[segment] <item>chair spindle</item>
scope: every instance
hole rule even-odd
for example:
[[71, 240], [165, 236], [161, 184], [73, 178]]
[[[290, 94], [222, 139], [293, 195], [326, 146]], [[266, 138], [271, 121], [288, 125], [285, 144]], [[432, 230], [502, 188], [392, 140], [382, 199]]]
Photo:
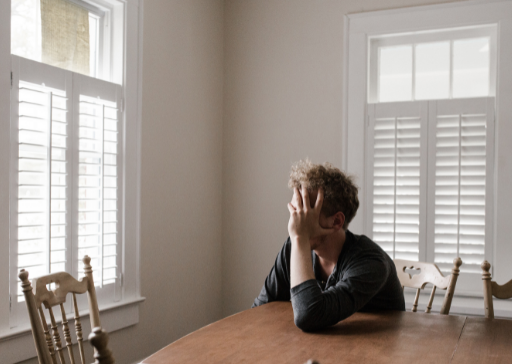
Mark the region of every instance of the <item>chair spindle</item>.
[[432, 289], [428, 304], [425, 311], [426, 313], [430, 313], [431, 311], [432, 306], [434, 297], [435, 296], [436, 286], [434, 285]]
[[37, 354], [40, 359], [47, 363], [51, 362], [51, 358], [47, 349], [40, 317], [37, 313], [37, 308], [31, 282], [28, 279], [29, 273], [25, 269], [21, 269], [18, 276], [22, 282], [21, 286], [27, 308], [32, 329], [33, 336]]
[[74, 309], [75, 328], [76, 332], [78, 345], [82, 364], [85, 364], [85, 358], [83, 344], [83, 339], [81, 323], [77, 302], [76, 296], [75, 293], [72, 293], [72, 298]]
[[88, 255], [83, 258], [84, 268], [84, 273], [88, 280], [88, 289], [87, 294], [90, 310], [89, 315], [91, 323], [91, 327], [101, 327], [101, 325], [99, 317], [99, 313], [95, 288], [92, 274], [93, 272], [92, 267], [90, 264], [91, 259]]
[[53, 364], [57, 364], [56, 353], [54, 347], [52, 338], [50, 333], [49, 330], [42, 306], [41, 305], [38, 309], [40, 316], [41, 321], [43, 326], [43, 330], [45, 335], [46, 343], [48, 347], [52, 361]]
[[481, 265], [482, 271], [483, 269], [482, 277], [484, 288], [484, 299], [485, 317], [487, 318], [494, 319], [493, 298], [491, 281], [491, 277], [490, 268], [491, 266], [489, 262], [485, 260]]
[[413, 306], [411, 311], [413, 312], [417, 312], [418, 303], [419, 299], [420, 291], [422, 289], [417, 289], [416, 295], [414, 301]]
[[445, 315], [449, 314], [454, 293], [456, 284], [460, 271], [460, 266], [462, 265], [462, 261], [460, 257], [458, 257], [453, 260], [454, 267], [452, 269], [451, 278], [447, 292], [445, 296], [445, 300], [444, 300], [440, 310], [440, 314], [445, 314]]
[[63, 350], [57, 324], [51, 307], [49, 307], [48, 310], [50, 314], [52, 332], [57, 354], [61, 363], [61, 364], [65, 364], [64, 356], [62, 350]]
[[68, 321], [66, 317], [65, 310], [63, 304], [61, 303], [60, 305], [62, 317], [63, 332], [65, 339], [68, 352], [70, 358], [70, 362], [71, 364], [75, 364], [74, 356], [73, 353], [72, 348], [72, 344], [69, 326], [68, 325]]

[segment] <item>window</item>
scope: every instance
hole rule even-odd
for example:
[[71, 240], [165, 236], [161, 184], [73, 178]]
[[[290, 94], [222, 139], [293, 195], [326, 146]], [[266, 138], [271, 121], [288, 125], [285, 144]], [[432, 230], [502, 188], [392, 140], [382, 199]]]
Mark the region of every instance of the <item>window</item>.
[[[345, 111], [343, 127], [343, 168], [358, 178], [361, 188], [359, 213], [351, 224], [351, 229], [362, 232], [371, 237], [393, 257], [434, 262], [445, 272], [451, 269], [453, 259], [459, 255], [463, 261], [452, 308], [453, 312], [481, 314], [481, 299], [472, 299], [482, 295], [480, 263], [485, 259], [493, 264], [493, 279], [506, 282], [512, 275], [512, 269], [507, 259], [512, 251], [505, 238], [510, 234], [506, 216], [512, 216], [512, 196], [507, 190], [512, 169], [500, 161], [511, 153], [508, 121], [512, 112], [508, 97], [512, 81], [512, 68], [507, 60], [512, 48], [507, 40], [512, 34], [512, 3], [505, 1], [472, 1], [349, 15], [346, 19], [345, 56]], [[512, 303], [500, 302], [502, 316], [512, 316]]]
[[122, 31], [122, 24], [118, 24], [117, 28], [112, 26], [117, 12], [115, 8], [122, 5], [116, 0], [112, 2], [116, 6], [108, 7], [102, 2], [75, 0], [11, 0], [11, 53], [21, 57], [41, 62], [93, 77], [121, 83], [118, 75], [113, 74], [112, 61], [116, 67], [122, 67], [122, 57], [117, 53], [123, 50], [116, 44], [112, 44], [112, 38], [120, 37], [118, 33]]
[[12, 55], [13, 85], [11, 96], [11, 133], [18, 142], [12, 144], [11, 155], [13, 166], [11, 199], [11, 262], [18, 262], [11, 265], [11, 292], [17, 291], [17, 303], [11, 302], [13, 312], [19, 310], [24, 317], [24, 299], [17, 276], [20, 269], [28, 270], [31, 278], [58, 271], [69, 271], [75, 276], [83, 276], [82, 257], [89, 254], [94, 271], [98, 294], [106, 303], [120, 300], [121, 274], [120, 230], [122, 183], [118, 171], [122, 163], [122, 129], [118, 120], [122, 120], [122, 113], [119, 109], [122, 91], [120, 86], [91, 78]]
[[369, 102], [386, 102], [495, 96], [496, 25], [482, 26], [401, 34], [383, 35], [370, 38]]
[[[32, 279], [41, 274], [64, 270], [79, 278], [83, 274], [81, 259], [85, 254], [92, 256], [95, 281], [103, 325], [112, 331], [137, 323], [138, 316], [137, 302], [141, 301], [138, 279], [139, 213], [140, 43], [139, 1], [110, 0], [14, 0], [0, 3], [0, 68], [9, 71], [10, 80], [0, 74], [0, 105], [1, 150], [0, 167], [9, 173], [0, 174], [0, 187], [9, 193], [0, 195], [0, 235], [5, 244], [0, 244], [0, 286], [2, 292], [10, 292], [0, 305], [0, 352], [10, 352], [6, 346], [29, 338], [29, 322], [17, 278], [20, 269], [27, 268]], [[33, 353], [19, 350], [3, 358], [11, 363], [30, 359]], [[86, 302], [79, 302], [79, 307], [86, 307]], [[55, 28], [64, 33], [56, 35]], [[54, 19], [57, 12], [60, 22]]]
[[[495, 26], [433, 31], [425, 33], [382, 35], [369, 40], [370, 46], [369, 95], [377, 95], [375, 102], [368, 103], [367, 153], [366, 161], [369, 177], [366, 189], [369, 196], [367, 222], [372, 237], [392, 258], [435, 262], [444, 273], [450, 273], [454, 258], [459, 257], [464, 261], [460, 271], [464, 274], [458, 284], [459, 289], [471, 290], [471, 279], [479, 279], [481, 261], [485, 261], [486, 239], [492, 238], [492, 229], [486, 229], [487, 224], [492, 226], [492, 199], [485, 199], [493, 194], [493, 164], [492, 153], [494, 142], [494, 98], [487, 98], [496, 91], [491, 88], [491, 59], [495, 60]], [[414, 101], [427, 99], [438, 101]]]

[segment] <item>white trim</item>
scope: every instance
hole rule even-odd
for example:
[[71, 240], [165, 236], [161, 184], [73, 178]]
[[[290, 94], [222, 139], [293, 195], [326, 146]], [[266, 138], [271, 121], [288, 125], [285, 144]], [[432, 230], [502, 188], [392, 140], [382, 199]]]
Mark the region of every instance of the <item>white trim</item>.
[[91, 13], [92, 13], [98, 17], [102, 17], [105, 15], [105, 11], [102, 9], [94, 5], [94, 3], [92, 0], [91, 2], [82, 0], [68, 0], [69, 2], [74, 3], [74, 4], [83, 8]]
[[[343, 115], [343, 151], [347, 153], [343, 158], [345, 171], [357, 177], [361, 186], [366, 186], [365, 178], [372, 178], [365, 175], [366, 145], [365, 147], [366, 125], [367, 79], [368, 41], [369, 37], [387, 34], [414, 32], [489, 24], [497, 24], [497, 71], [495, 125], [495, 149], [494, 158], [496, 162], [494, 185], [494, 229], [493, 252], [495, 265], [492, 278], [501, 282], [512, 279], [512, 268], [509, 263], [509, 258], [512, 254], [512, 246], [507, 243], [512, 233], [512, 225], [509, 220], [512, 215], [512, 191], [509, 187], [512, 176], [512, 165], [504, 160], [511, 152], [509, 140], [512, 136], [512, 124], [507, 121], [512, 119], [512, 106], [509, 102], [512, 96], [512, 67], [509, 62], [512, 57], [512, 45], [509, 41], [512, 37], [512, 0], [495, 0], [485, 1], [477, 0], [435, 5], [413, 7], [349, 15], [346, 17], [349, 26], [344, 39], [347, 49], [344, 60], [348, 65], [344, 71], [344, 85], [345, 93], [343, 105], [347, 108]], [[352, 223], [352, 230], [366, 233], [363, 224], [367, 217], [367, 206], [365, 194], [363, 190], [360, 197], [360, 211]], [[500, 155], [503, 161], [498, 163]]]
[[406, 12], [427, 10], [431, 9], [438, 10], [444, 10], [445, 8], [449, 8], [464, 7], [468, 5], [473, 5], [490, 4], [503, 2], [508, 0], [468, 0], [470, 1], [458, 2], [456, 1], [442, 4], [430, 5], [416, 6], [412, 7], [383, 10], [350, 14], [348, 16], [352, 19], [357, 19], [370, 17], [377, 16], [384, 16], [389, 15], [400, 14]]
[[[343, 94], [348, 95], [349, 85], [345, 78], [348, 74], [349, 70], [349, 64], [348, 60], [349, 52], [349, 39], [348, 39], [350, 19], [347, 15], [344, 15], [343, 20], [343, 29], [345, 36], [343, 50]], [[347, 170], [348, 158], [348, 146], [346, 142], [347, 136], [347, 130], [348, 110], [348, 99], [345, 95], [342, 100], [342, 119], [343, 121], [341, 126], [342, 138], [343, 141], [341, 146], [342, 152], [342, 160], [341, 165], [343, 171]], [[360, 181], [359, 184], [361, 186]]]
[[[10, 167], [10, 98], [11, 76], [10, 38], [11, 8], [11, 1], [0, 1], [0, 131], [0, 170], [4, 171], [8, 171]], [[9, 293], [9, 273], [10, 269], [9, 264], [9, 221], [9, 217], [10, 195], [5, 191], [9, 191], [10, 181], [9, 173], [0, 173], [0, 284], [0, 291], [2, 294], [0, 297], [0, 327], [9, 327]]]
[[[123, 243], [123, 284], [122, 301], [100, 306], [102, 326], [108, 331], [115, 331], [135, 324], [139, 321], [138, 306], [145, 299], [140, 296], [140, 223], [141, 149], [140, 145], [142, 90], [142, 10], [143, 0], [95, 0], [94, 3], [115, 4], [116, 9], [121, 10], [120, 16], [126, 19], [125, 29], [120, 29], [122, 36], [118, 57], [127, 63], [125, 67], [118, 67], [119, 78], [112, 81], [123, 85], [123, 102], [126, 106], [124, 119], [125, 127], [129, 127], [126, 140], [132, 143], [128, 149], [129, 160], [125, 159], [124, 171], [126, 176], [130, 176], [130, 180], [124, 191], [126, 209], [125, 214], [126, 234]], [[9, 322], [9, 294], [0, 295], [0, 349], [2, 362], [16, 362], [35, 357], [35, 349], [29, 327], [25, 325], [11, 329]], [[10, 75], [11, 65], [10, 42], [11, 1], [0, 1], [0, 129], [10, 131]], [[9, 173], [0, 173], [0, 216], [0, 241], [9, 242], [9, 192], [10, 180]], [[0, 244], [0, 292], [9, 292], [9, 244]], [[10, 132], [0, 132], [0, 168], [5, 171], [10, 169]], [[87, 330], [90, 325], [87, 318], [82, 326]]]

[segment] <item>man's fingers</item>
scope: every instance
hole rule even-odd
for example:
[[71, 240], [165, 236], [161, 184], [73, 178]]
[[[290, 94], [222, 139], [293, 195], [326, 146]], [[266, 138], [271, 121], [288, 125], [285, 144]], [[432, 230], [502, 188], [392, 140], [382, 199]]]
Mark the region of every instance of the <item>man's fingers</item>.
[[309, 194], [307, 190], [303, 185], [301, 190], [303, 202], [304, 210], [308, 210], [310, 207], [310, 205]]
[[323, 188], [319, 188], [318, 190], [317, 197], [315, 205], [315, 209], [321, 209], [323, 202], [324, 196], [324, 192]]
[[292, 204], [290, 203], [288, 203], [288, 209], [290, 213], [291, 214], [295, 212], [296, 211]]
[[301, 209], [303, 208], [302, 197], [300, 193], [300, 192], [296, 186], [294, 189], [294, 197], [296, 204], [296, 208]]

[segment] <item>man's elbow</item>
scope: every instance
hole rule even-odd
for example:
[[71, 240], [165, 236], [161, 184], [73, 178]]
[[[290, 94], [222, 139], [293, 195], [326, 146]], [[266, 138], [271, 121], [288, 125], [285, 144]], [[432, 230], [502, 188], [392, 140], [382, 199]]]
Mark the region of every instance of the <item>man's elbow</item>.
[[317, 321], [310, 312], [298, 312], [294, 314], [294, 322], [296, 326], [300, 329], [305, 332], [311, 332], [316, 330], [319, 329], [318, 324], [317, 326]]

